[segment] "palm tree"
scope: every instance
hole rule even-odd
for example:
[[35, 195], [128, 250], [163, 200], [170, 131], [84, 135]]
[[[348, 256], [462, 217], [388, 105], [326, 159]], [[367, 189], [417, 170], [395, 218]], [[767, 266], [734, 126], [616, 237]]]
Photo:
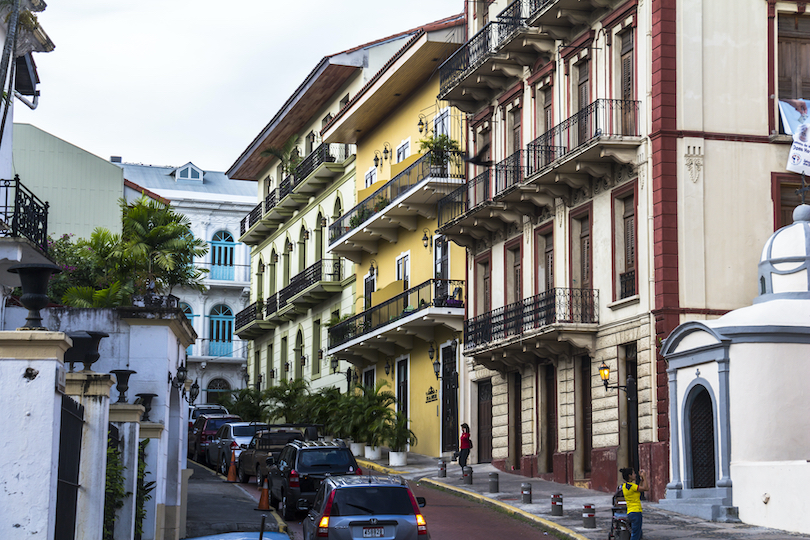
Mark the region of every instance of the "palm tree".
[[270, 403], [270, 418], [277, 420], [283, 419], [285, 422], [294, 423], [302, 422], [307, 420], [304, 406], [309, 390], [307, 381], [299, 378], [291, 381], [281, 380], [279, 386], [274, 386], [265, 391], [265, 395]]
[[259, 154], [263, 157], [276, 157], [281, 163], [284, 173], [288, 175], [293, 173], [301, 160], [296, 151], [301, 138], [297, 134], [293, 134], [280, 148], [274, 147], [268, 147]]

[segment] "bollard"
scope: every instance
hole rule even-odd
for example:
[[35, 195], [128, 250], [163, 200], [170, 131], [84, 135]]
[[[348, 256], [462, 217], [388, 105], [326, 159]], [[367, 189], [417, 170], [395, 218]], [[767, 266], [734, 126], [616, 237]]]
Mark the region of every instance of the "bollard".
[[499, 477], [498, 473], [493, 472], [489, 474], [489, 492], [494, 493], [498, 493], [499, 489]]
[[442, 478], [446, 477], [446, 465], [445, 461], [439, 459], [438, 464], [438, 477]]
[[559, 493], [551, 495], [551, 516], [563, 516], [563, 498], [562, 494]]
[[596, 522], [595, 515], [594, 504], [583, 504], [583, 528], [596, 529]]
[[471, 467], [467, 466], [466, 466], [462, 468], [463, 478], [463, 483], [465, 484], [472, 485], [473, 483], [473, 471]]
[[522, 503], [527, 504], [532, 504], [532, 487], [530, 483], [522, 483], [521, 485]]

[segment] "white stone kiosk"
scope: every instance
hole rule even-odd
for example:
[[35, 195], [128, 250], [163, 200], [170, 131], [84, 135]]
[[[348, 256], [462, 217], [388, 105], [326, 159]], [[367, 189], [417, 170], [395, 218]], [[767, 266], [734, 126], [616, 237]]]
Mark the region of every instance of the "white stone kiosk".
[[759, 265], [760, 295], [751, 306], [733, 311], [718, 319], [683, 323], [664, 342], [662, 352], [668, 363], [670, 399], [670, 449], [671, 481], [667, 486], [666, 498], [660, 501], [661, 507], [714, 520], [739, 519], [745, 523], [810, 534], [810, 523], [806, 518], [807, 487], [810, 483], [810, 311], [810, 205], [800, 205], [794, 212], [794, 223], [775, 232], [764, 247]]

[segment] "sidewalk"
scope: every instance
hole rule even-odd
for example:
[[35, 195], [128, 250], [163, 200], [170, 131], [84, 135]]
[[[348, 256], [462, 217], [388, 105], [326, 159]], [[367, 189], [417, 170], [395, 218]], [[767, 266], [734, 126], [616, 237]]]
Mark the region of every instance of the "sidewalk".
[[[362, 458], [357, 459], [361, 467], [387, 474], [396, 474], [412, 480], [479, 500], [483, 503], [498, 507], [504, 511], [535, 522], [551, 534], [577, 540], [607, 540], [611, 516], [611, 494], [499, 471], [490, 464], [473, 464], [473, 485], [462, 484], [461, 469], [456, 462], [447, 462], [447, 477], [438, 478], [438, 459], [413, 453], [408, 453], [408, 465], [394, 469], [387, 466], [388, 458], [384, 448], [382, 458], [375, 462]], [[644, 540], [741, 540], [772, 540], [810, 538], [810, 536], [736, 523], [717, 523], [664, 510], [656, 503], [644, 502]], [[584, 504], [593, 504], [596, 511], [596, 529], [583, 528], [582, 513]], [[563, 516], [551, 516], [551, 494], [563, 494]], [[523, 504], [521, 489], [523, 483], [532, 484], [532, 504]], [[499, 493], [489, 492], [489, 473], [498, 473]]]

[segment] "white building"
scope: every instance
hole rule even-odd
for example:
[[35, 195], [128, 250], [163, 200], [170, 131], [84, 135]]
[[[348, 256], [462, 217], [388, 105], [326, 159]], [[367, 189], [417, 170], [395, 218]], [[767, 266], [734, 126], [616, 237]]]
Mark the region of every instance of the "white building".
[[716, 320], [687, 322], [677, 327], [664, 343], [662, 353], [668, 361], [670, 400], [670, 447], [671, 481], [661, 507], [714, 520], [738, 517], [746, 523], [808, 534], [810, 530], [805, 514], [810, 468], [808, 453], [810, 446], [810, 398], [807, 391], [810, 374], [810, 239], [810, 206], [800, 205], [793, 214], [794, 223], [775, 232], [764, 246], [759, 265], [760, 294], [751, 306], [732, 311]]
[[233, 180], [220, 172], [205, 171], [191, 163], [176, 167], [164, 167], [125, 163], [114, 157], [112, 161], [119, 164], [124, 171], [126, 199], [131, 200], [143, 193], [154, 198], [162, 199], [191, 220], [191, 233], [209, 243], [209, 253], [194, 264], [209, 271], [203, 282], [205, 292], [184, 289], [171, 292], [181, 300], [181, 306], [198, 336], [196, 342], [188, 348], [188, 377], [199, 384], [201, 391], [198, 403], [215, 402], [217, 393], [243, 388], [247, 385], [246, 370], [247, 346], [234, 332], [234, 316], [247, 306], [250, 289], [250, 255], [248, 247], [238, 242], [240, 221], [255, 204], [256, 182]]

